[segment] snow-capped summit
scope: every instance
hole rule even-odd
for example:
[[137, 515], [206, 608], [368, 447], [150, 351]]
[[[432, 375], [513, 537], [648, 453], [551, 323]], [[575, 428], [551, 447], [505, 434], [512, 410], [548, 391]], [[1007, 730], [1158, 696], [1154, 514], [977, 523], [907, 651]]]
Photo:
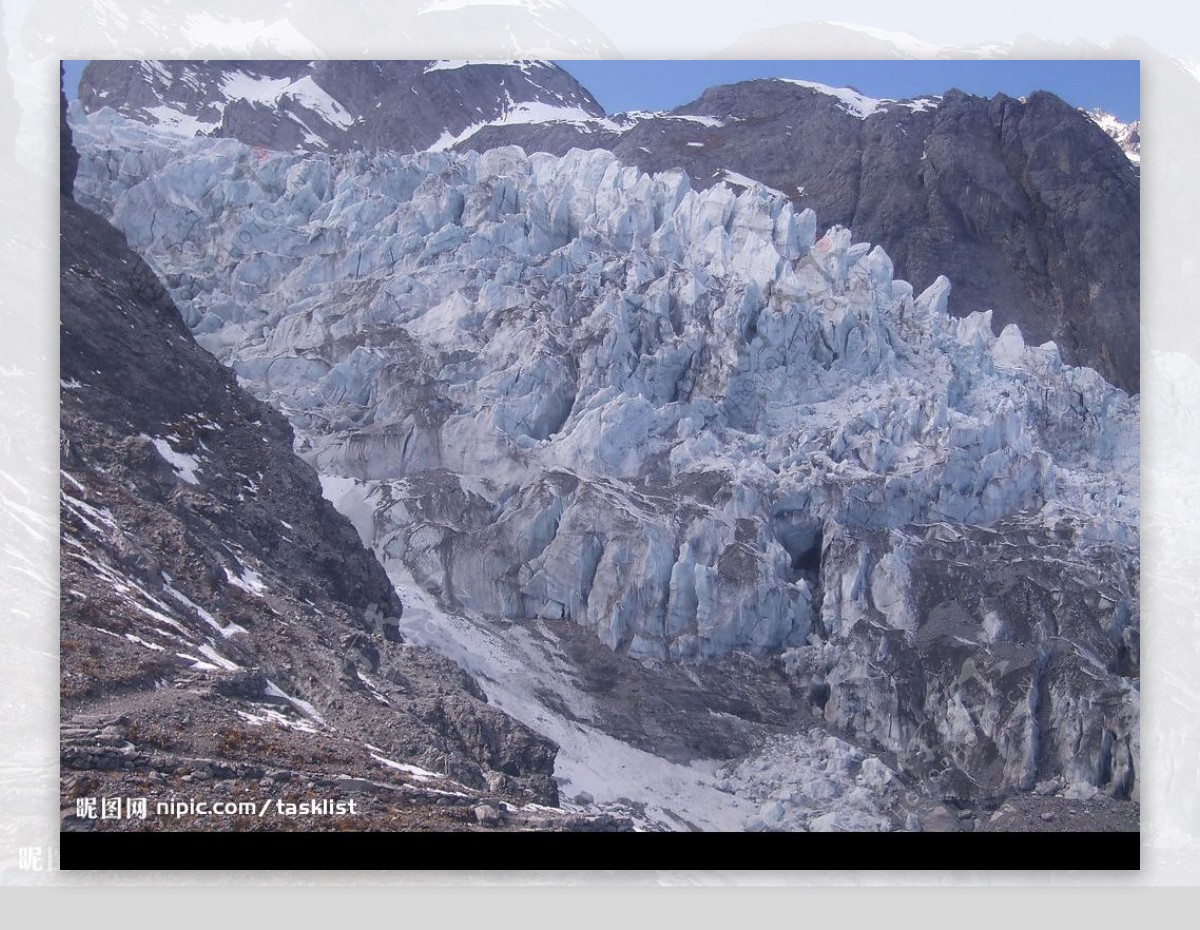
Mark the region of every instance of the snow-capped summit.
[[1119, 145], [1131, 162], [1140, 166], [1140, 119], [1127, 122], [1123, 121], [1101, 109], [1096, 108], [1086, 112], [1088, 116], [1108, 135]]
[[271, 150], [345, 151], [363, 149], [386, 149], [405, 152], [452, 144], [482, 125], [603, 117], [604, 112], [594, 98], [566, 72], [550, 62], [461, 60], [447, 61], [92, 61], [81, 79], [79, 98], [86, 113], [108, 108], [174, 135], [230, 137]]

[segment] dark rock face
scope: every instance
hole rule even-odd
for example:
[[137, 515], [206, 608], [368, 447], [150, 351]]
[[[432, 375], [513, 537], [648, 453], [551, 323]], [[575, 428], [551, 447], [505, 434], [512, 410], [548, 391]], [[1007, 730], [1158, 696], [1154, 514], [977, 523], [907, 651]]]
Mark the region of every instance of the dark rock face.
[[381, 149], [405, 152], [424, 150], [444, 137], [447, 143], [474, 125], [501, 118], [512, 109], [529, 106], [600, 118], [604, 110], [570, 75], [553, 64], [540, 62], [474, 63], [419, 61], [154, 61], [92, 61], [85, 70], [80, 84], [80, 100], [87, 113], [109, 106], [127, 116], [154, 124], [178, 122], [195, 130], [277, 150], [300, 148], [322, 151]]
[[838, 223], [852, 228], [856, 240], [882, 245], [903, 277], [919, 292], [942, 273], [954, 283], [949, 310], [957, 315], [992, 308], [996, 328], [1016, 322], [1031, 345], [1054, 339], [1069, 364], [1093, 366], [1114, 384], [1135, 394], [1139, 389], [1139, 175], [1117, 144], [1086, 115], [1049, 93], [1036, 93], [1024, 102], [1001, 95], [989, 100], [951, 90], [938, 101], [889, 103], [861, 118], [836, 96], [782, 81], [752, 81], [712, 89], [664, 117], [642, 120], [623, 132], [560, 123], [486, 127], [460, 144], [461, 148], [481, 150], [507, 144], [560, 154], [572, 148], [609, 148], [627, 163], [652, 172], [682, 166], [701, 187], [718, 183], [728, 169], [780, 190], [801, 206], [814, 208], [822, 226]]
[[406, 778], [373, 757], [416, 762], [462, 790], [493, 791], [518, 800], [555, 801], [554, 745], [488, 705], [480, 686], [449, 659], [400, 642], [394, 626], [403, 608], [378, 562], [362, 546], [352, 526], [322, 496], [316, 473], [292, 453], [293, 433], [282, 415], [241, 391], [233, 374], [196, 345], [153, 273], [106, 222], [64, 198], [61, 217], [62, 710], [67, 729], [89, 733], [89, 713], [118, 714], [137, 752], [109, 760], [94, 735], [64, 754], [64, 786], [80, 794], [79, 769], [134, 768], [143, 776], [174, 770], [157, 752], [228, 767], [230, 780], [262, 766], [309, 772], [350, 772], [366, 779]]

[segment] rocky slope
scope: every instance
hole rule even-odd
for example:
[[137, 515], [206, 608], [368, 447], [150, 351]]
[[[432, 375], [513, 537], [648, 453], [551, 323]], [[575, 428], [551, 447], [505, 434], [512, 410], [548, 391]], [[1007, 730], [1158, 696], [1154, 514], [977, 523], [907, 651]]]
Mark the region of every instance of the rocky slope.
[[357, 798], [359, 814], [337, 820], [269, 815], [254, 822], [278, 829], [457, 829], [480, 825], [552, 829], [608, 827], [528, 805], [555, 803], [554, 745], [492, 707], [479, 684], [451, 661], [401, 638], [402, 604], [377, 561], [362, 547], [351, 525], [323, 498], [316, 474], [292, 453], [293, 433], [282, 415], [239, 389], [233, 374], [196, 345], [152, 271], [104, 220], [63, 197], [61, 219], [61, 526], [63, 781], [65, 828], [197, 828], [203, 820], [165, 818], [119, 823], [75, 818], [75, 797], [148, 796], [153, 800], [186, 796], [233, 799]]
[[[588, 629], [623, 662], [650, 669], [649, 689], [679, 663], [700, 664], [683, 704], [689, 720], [721, 718], [675, 746], [681, 758], [739, 758], [771, 729], [786, 739], [781, 764], [769, 743], [749, 769], [714, 772], [714, 787], [732, 792], [729, 814], [753, 826], [904, 827], [907, 818], [882, 785], [920, 787], [916, 797], [965, 806], [1039, 787], [1046, 795], [1136, 797], [1138, 747], [1137, 402], [1089, 369], [1064, 365], [1054, 344], [1028, 345], [1016, 325], [993, 336], [990, 313], [948, 315], [949, 283], [941, 277], [921, 294], [894, 276], [889, 256], [836, 226], [819, 236], [816, 215], [749, 180], [698, 188], [679, 170], [647, 175], [604, 151], [528, 156], [516, 148], [461, 155], [262, 155], [232, 141], [173, 142], [103, 116], [83, 124], [79, 197], [111, 217], [165, 279], [198, 340], [293, 422], [300, 451], [418, 610], [404, 633], [480, 664], [505, 706], [532, 726], [570, 738], [582, 726], [662, 752], [671, 710], [644, 704], [643, 736], [630, 736], [612, 686], [578, 700], [596, 656], [567, 651], [565, 629]], [[705, 674], [746, 682], [745, 700], [705, 704]], [[584, 763], [613, 744], [594, 741], [571, 748], [569, 785], [588, 785]], [[784, 686], [783, 715], [763, 717], [772, 681]], [[728, 664], [741, 653], [760, 657], [735, 675]], [[821, 750], [829, 729], [851, 743]], [[763, 806], [746, 822], [744, 801]]]

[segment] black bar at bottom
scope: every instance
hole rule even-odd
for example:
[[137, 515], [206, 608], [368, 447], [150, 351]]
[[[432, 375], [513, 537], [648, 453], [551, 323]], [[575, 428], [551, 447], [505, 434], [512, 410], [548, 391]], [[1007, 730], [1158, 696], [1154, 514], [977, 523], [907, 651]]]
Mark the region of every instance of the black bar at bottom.
[[[819, 864], [821, 869], [1001, 870], [1026, 872], [1048, 870], [1136, 870], [1140, 868], [1140, 833], [958, 833], [862, 833], [788, 834], [790, 850], [797, 860]], [[413, 841], [392, 844], [390, 853], [380, 856], [378, 844], [364, 845], [361, 834], [349, 832], [294, 833], [66, 832], [61, 834], [61, 870], [170, 870], [173, 862], [193, 861], [198, 847], [216, 871], [238, 870], [265, 871], [300, 868], [319, 862], [327, 869], [376, 871], [420, 867], [430, 863], [419, 833], [405, 834]], [[663, 852], [671, 852], [674, 864], [705, 852], [704, 861], [736, 862], [738, 848], [750, 853], [761, 849], [758, 834], [665, 833], [603, 838], [601, 834], [514, 832], [462, 833], [466, 856], [490, 862], [538, 863], [543, 857], [562, 862], [563, 852], [594, 852], [595, 846], [622, 843], [622, 854], [653, 853], [659, 862]], [[203, 836], [202, 848], [193, 838]], [[180, 868], [189, 873], [205, 870]]]

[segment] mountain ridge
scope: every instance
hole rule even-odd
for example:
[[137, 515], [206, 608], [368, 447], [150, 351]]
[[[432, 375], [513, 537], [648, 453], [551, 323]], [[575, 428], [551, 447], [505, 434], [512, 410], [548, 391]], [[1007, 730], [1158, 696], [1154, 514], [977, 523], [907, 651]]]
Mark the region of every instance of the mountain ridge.
[[346, 151], [375, 148], [403, 151], [421, 151], [463, 132], [475, 123], [519, 115], [523, 108], [535, 108], [543, 118], [574, 113], [588, 117], [604, 116], [601, 106], [566, 72], [549, 62], [415, 61], [94, 61], [87, 64], [80, 82], [79, 101], [87, 113], [109, 106], [124, 115], [185, 137], [198, 134], [230, 138], [276, 150]]

